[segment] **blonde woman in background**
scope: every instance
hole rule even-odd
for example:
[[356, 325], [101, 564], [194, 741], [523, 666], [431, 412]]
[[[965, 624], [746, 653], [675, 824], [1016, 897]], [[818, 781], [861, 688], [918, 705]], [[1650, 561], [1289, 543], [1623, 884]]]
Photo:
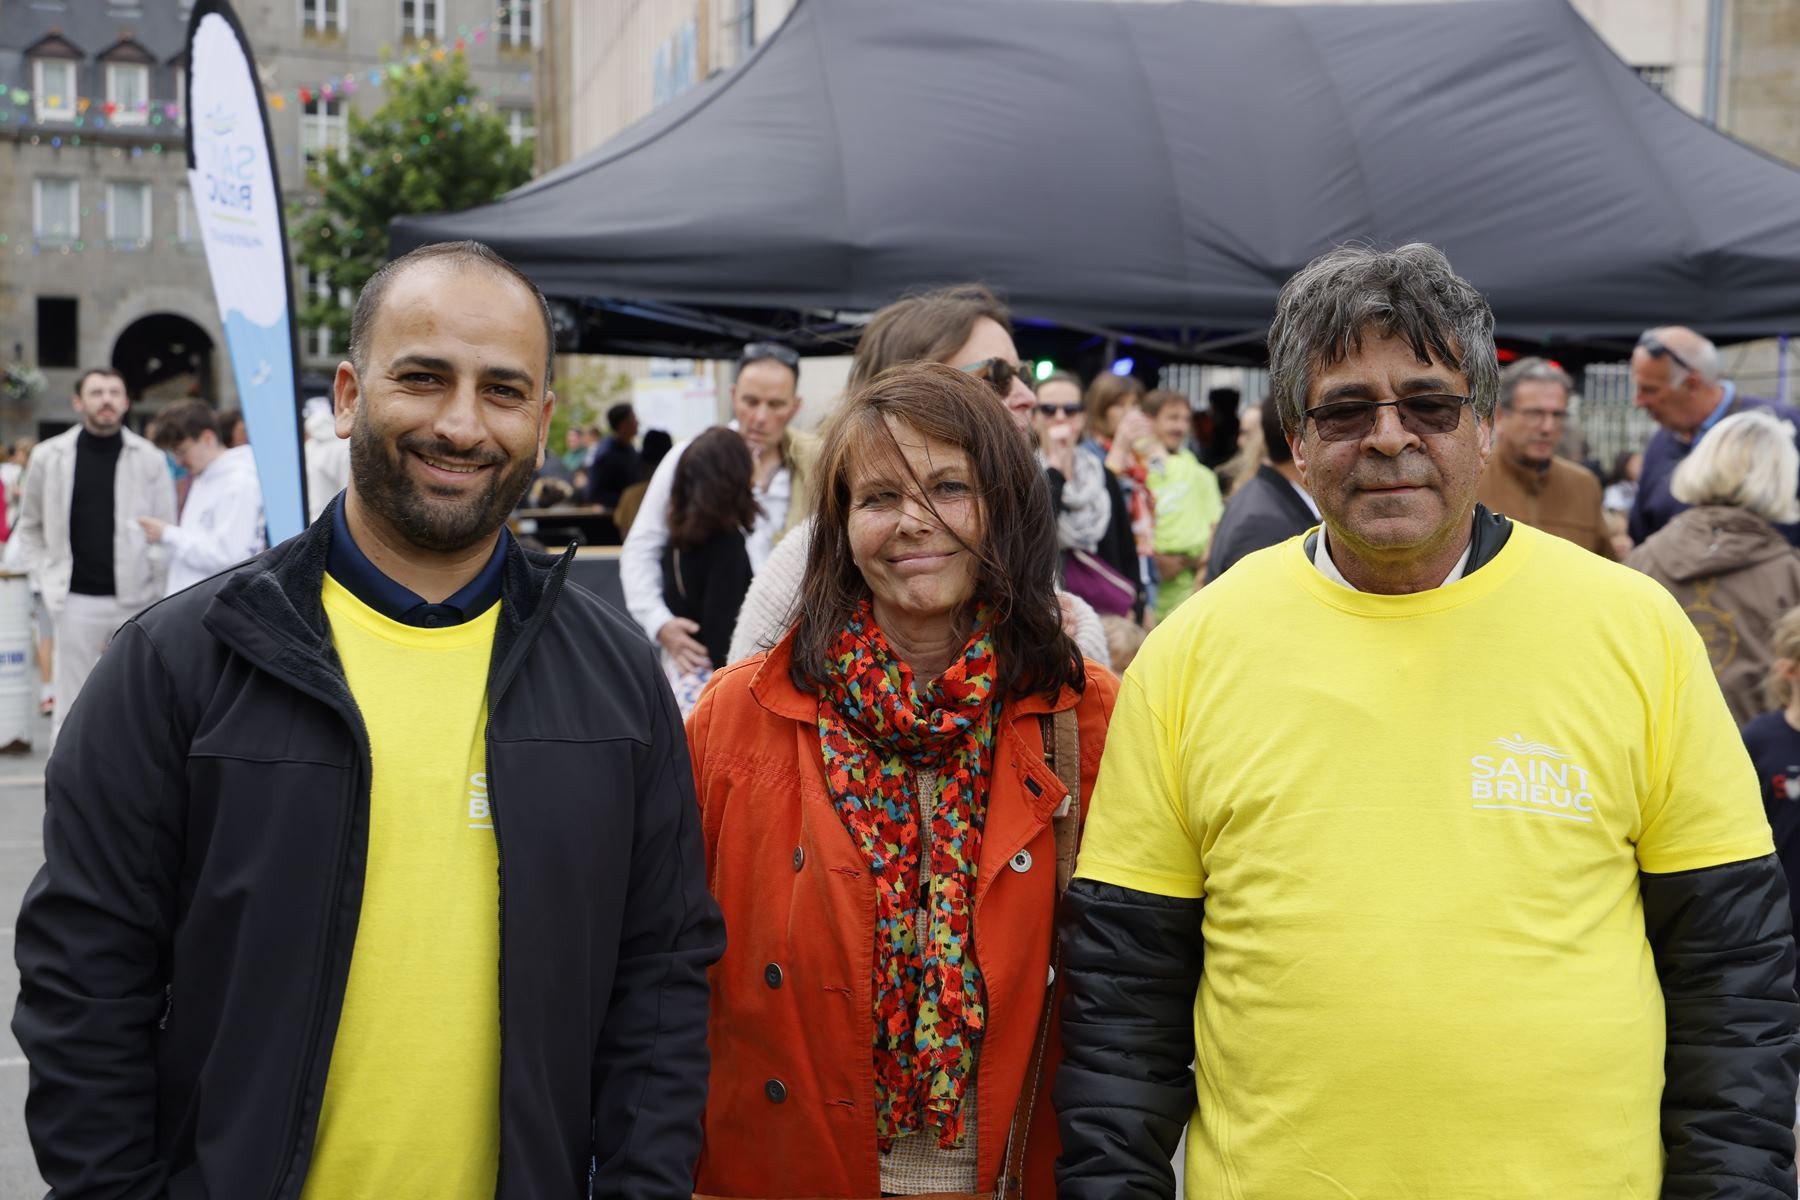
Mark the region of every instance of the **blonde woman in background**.
[[1772, 526], [1799, 520], [1800, 451], [1795, 450], [1793, 426], [1759, 409], [1723, 418], [1676, 469], [1670, 485], [1674, 498], [1689, 505], [1629, 555], [1627, 565], [1651, 575], [1672, 592], [1705, 640], [1710, 661], [1735, 719], [1741, 726], [1762, 710], [1760, 691], [1772, 661], [1769, 639], [1777, 618], [1800, 603], [1800, 553]]

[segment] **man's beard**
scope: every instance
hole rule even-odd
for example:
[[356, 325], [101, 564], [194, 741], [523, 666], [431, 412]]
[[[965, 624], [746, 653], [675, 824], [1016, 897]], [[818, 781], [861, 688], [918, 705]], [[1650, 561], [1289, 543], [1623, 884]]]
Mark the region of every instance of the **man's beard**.
[[[369, 423], [367, 406], [358, 411], [350, 442], [352, 476], [360, 501], [382, 517], [413, 546], [436, 553], [456, 553], [479, 543], [499, 529], [530, 486], [537, 468], [532, 456], [505, 466], [508, 457], [498, 452], [459, 452], [445, 442], [416, 434], [401, 435], [390, 448], [382, 442]], [[458, 465], [494, 466], [487, 487], [465, 498], [443, 498], [426, 494], [410, 475], [405, 459], [408, 453]]]

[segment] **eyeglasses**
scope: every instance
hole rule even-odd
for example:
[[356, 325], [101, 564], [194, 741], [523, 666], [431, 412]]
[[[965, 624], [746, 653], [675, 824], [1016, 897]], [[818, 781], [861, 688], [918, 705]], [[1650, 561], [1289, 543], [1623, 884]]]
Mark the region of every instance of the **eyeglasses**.
[[1450, 433], [1459, 427], [1463, 407], [1469, 402], [1469, 397], [1441, 394], [1423, 394], [1386, 402], [1359, 400], [1330, 403], [1305, 411], [1304, 416], [1311, 419], [1321, 440], [1329, 442], [1361, 441], [1375, 429], [1379, 408], [1394, 407], [1402, 425], [1408, 432], [1421, 437]]
[[1508, 411], [1530, 424], [1539, 424], [1547, 421], [1556, 425], [1564, 424], [1570, 414], [1565, 410], [1534, 408], [1513, 408], [1508, 405]]
[[1072, 417], [1078, 415], [1083, 411], [1082, 405], [1078, 402], [1062, 405], [1044, 403], [1036, 404], [1036, 411], [1045, 418]]
[[799, 357], [796, 351], [781, 343], [766, 341], [750, 342], [744, 346], [739, 361], [740, 368], [755, 361], [774, 360], [798, 373]]
[[1014, 380], [1021, 380], [1029, 390], [1035, 391], [1033, 378], [1030, 373], [1019, 366], [1001, 357], [996, 356], [979, 362], [961, 365], [958, 369], [985, 379], [1000, 397], [1004, 398], [1009, 394]]
[[1645, 350], [1651, 357], [1666, 357], [1683, 370], [1691, 373], [1695, 368], [1679, 354], [1662, 342], [1653, 331], [1645, 331], [1636, 342], [1637, 348]]

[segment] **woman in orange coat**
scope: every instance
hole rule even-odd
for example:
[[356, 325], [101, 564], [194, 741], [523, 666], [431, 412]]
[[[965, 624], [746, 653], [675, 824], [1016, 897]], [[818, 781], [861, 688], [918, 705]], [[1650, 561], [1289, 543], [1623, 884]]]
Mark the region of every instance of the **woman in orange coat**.
[[[1030, 1200], [1050, 1200], [1058, 1141], [1048, 1094], [1060, 1048], [1053, 1020], [1053, 918], [1057, 895], [1058, 823], [1084, 814], [1116, 689], [1110, 674], [1084, 660], [1062, 628], [1055, 593], [1056, 527], [1033, 455], [983, 381], [949, 367], [922, 363], [887, 371], [848, 400], [827, 434], [819, 465], [818, 512], [796, 626], [774, 649], [719, 673], [688, 723], [712, 887], [728, 922], [728, 951], [712, 973], [712, 1075], [696, 1192], [704, 1197], [871, 1198], [881, 1195], [993, 1194], [1009, 1159]], [[1058, 711], [1075, 714], [1074, 748], [1052, 733]], [[1063, 775], [1079, 773], [1079, 803], [1066, 805]]]

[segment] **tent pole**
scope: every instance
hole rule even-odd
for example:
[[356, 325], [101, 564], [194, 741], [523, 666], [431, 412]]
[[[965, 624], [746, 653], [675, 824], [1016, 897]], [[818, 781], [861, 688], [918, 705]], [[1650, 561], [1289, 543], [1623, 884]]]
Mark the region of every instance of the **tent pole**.
[[1707, 62], [1703, 103], [1703, 119], [1708, 126], [1717, 128], [1719, 117], [1723, 47], [1724, 0], [1709, 0], [1707, 32]]

